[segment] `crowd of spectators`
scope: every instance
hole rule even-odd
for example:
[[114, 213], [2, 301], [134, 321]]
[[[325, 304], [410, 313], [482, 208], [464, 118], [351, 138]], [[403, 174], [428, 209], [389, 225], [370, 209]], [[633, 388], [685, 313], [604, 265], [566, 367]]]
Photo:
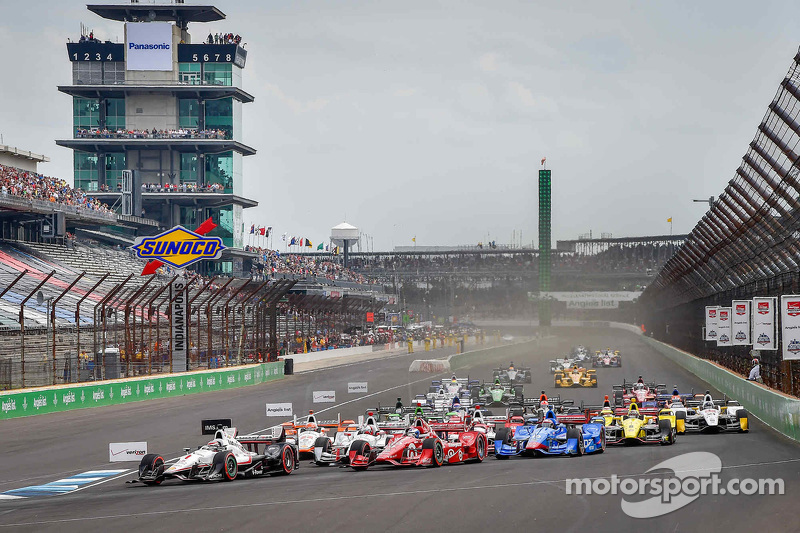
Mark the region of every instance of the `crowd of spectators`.
[[367, 277], [326, 258], [317, 258], [310, 256], [283, 253], [273, 250], [246, 245], [245, 250], [259, 254], [259, 259], [254, 266], [251, 276], [257, 280], [269, 279], [281, 274], [293, 274], [302, 276], [323, 278], [333, 281], [345, 281], [366, 284], [373, 282]]
[[204, 192], [223, 192], [225, 187], [221, 184], [215, 183], [208, 184], [204, 186], [193, 182], [186, 182], [177, 184], [142, 183], [142, 192]]
[[227, 33], [209, 33], [206, 44], [233, 44], [240, 45], [242, 39], [239, 34]]
[[11, 196], [25, 199], [47, 201], [57, 204], [110, 214], [114, 212], [107, 205], [89, 196], [82, 190], [73, 188], [63, 180], [46, 176], [14, 167], [0, 165], [0, 193], [4, 197]]
[[103, 129], [79, 129], [75, 130], [75, 138], [107, 138], [111, 139], [115, 138], [132, 139], [230, 139], [230, 134], [225, 130], [208, 129], [204, 130], [199, 130], [182, 128], [175, 130], [158, 130], [154, 128], [151, 130], [129, 130], [119, 129], [115, 130]]

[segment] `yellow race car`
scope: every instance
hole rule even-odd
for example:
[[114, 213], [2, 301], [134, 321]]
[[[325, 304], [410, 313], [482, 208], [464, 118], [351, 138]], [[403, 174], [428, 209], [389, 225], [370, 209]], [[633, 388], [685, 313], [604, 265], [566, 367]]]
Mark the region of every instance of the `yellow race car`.
[[606, 440], [608, 445], [615, 444], [658, 443], [664, 445], [672, 445], [675, 441], [677, 432], [676, 415], [667, 409], [640, 411], [636, 403], [632, 402], [627, 410], [619, 409], [613, 411], [609, 406], [607, 396], [603, 408], [595, 418], [599, 420], [601, 417], [605, 424]]
[[596, 370], [590, 370], [576, 365], [567, 370], [554, 373], [554, 386], [557, 388], [569, 388], [576, 387], [597, 388], [597, 381]]

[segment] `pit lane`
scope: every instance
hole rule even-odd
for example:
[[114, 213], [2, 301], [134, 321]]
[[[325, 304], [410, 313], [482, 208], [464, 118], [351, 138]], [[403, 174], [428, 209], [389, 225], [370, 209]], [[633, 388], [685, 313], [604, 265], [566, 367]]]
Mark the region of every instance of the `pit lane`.
[[[62, 496], [0, 501], [0, 529], [19, 531], [128, 531], [331, 530], [429, 531], [435, 529], [476, 531], [515, 527], [552, 528], [569, 531], [645, 527], [653, 531], [744, 531], [755, 527], [786, 531], [800, 528], [792, 497], [800, 491], [800, 447], [752, 418], [750, 434], [682, 435], [674, 446], [651, 445], [608, 449], [604, 454], [575, 458], [513, 459], [431, 469], [374, 469], [359, 473], [334, 467], [320, 468], [303, 461], [299, 470], [287, 477], [241, 479], [231, 483], [195, 484], [172, 482], [156, 487], [124, 484], [125, 477]], [[0, 463], [0, 491], [50, 481], [95, 468], [137, 467], [132, 463], [107, 463], [107, 443], [146, 440], [150, 450], [172, 458], [205, 440], [199, 433], [200, 418], [230, 418], [245, 433], [275, 424], [276, 420], [264, 417], [265, 402], [293, 402], [295, 413], [327, 404], [310, 404], [313, 390], [336, 390], [337, 404], [360, 397], [346, 394], [348, 381], [369, 381], [370, 396], [328, 411], [320, 417], [356, 416], [379, 401], [387, 405], [425, 391], [431, 376], [407, 373], [414, 355], [371, 361], [292, 376], [281, 381], [241, 389], [12, 420], [3, 423], [3, 459]], [[620, 509], [621, 496], [578, 496], [565, 494], [565, 479], [581, 477], [638, 476], [661, 461], [692, 450], [716, 453], [723, 460], [722, 478], [784, 478], [785, 496], [703, 496], [678, 512], [645, 521], [628, 518]], [[516, 365], [533, 367], [533, 383], [525, 386], [525, 395], [537, 395], [542, 389], [554, 394], [547, 360], [565, 354], [575, 344], [619, 349], [624, 357], [623, 369], [598, 369], [598, 389], [561, 390], [560, 395], [597, 404], [613, 384], [640, 376], [688, 391], [703, 392], [708, 386], [647, 346], [637, 335], [619, 330], [559, 328], [538, 347], [520, 346], [512, 357]], [[489, 380], [492, 367], [508, 363], [508, 356], [490, 356], [456, 373]]]

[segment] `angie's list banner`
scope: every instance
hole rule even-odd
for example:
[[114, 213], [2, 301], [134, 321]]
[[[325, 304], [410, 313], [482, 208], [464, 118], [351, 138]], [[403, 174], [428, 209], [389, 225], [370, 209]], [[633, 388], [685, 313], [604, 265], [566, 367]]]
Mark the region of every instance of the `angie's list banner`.
[[718, 306], [708, 306], [705, 308], [706, 334], [705, 341], [716, 341], [718, 337]]
[[732, 303], [732, 345], [752, 345], [751, 334], [751, 312], [752, 302], [749, 300], [734, 300]]
[[783, 295], [781, 298], [781, 317], [782, 339], [782, 356], [784, 360], [800, 360], [800, 295]]
[[777, 342], [776, 335], [777, 331], [776, 316], [777, 297], [757, 297], [753, 299], [753, 323], [752, 336], [754, 348], [760, 350], [777, 350]]
[[731, 315], [732, 309], [731, 307], [719, 307], [718, 310], [717, 346], [720, 347], [731, 346], [732, 328], [732, 319]]

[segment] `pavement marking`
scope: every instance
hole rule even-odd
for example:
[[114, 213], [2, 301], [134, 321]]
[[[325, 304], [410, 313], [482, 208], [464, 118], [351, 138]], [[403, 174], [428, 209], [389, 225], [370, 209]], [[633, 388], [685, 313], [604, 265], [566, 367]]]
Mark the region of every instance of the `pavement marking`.
[[6, 491], [0, 494], [0, 500], [7, 500], [36, 497], [51, 496], [73, 492], [101, 484], [131, 472], [129, 469], [122, 470], [118, 469], [112, 470], [94, 470], [81, 473], [41, 485], [34, 485]]
[[[349, 495], [262, 502], [176, 509], [110, 515], [90, 516], [60, 519], [0, 524], [0, 528], [80, 522], [91, 520], [106, 520], [147, 516], [160, 516], [184, 513], [194, 513], [204, 511], [214, 511], [253, 508], [293, 504], [319, 503], [368, 498], [372, 499], [401, 496], [427, 494], [460, 492], [491, 489], [515, 488], [528, 486], [547, 485], [562, 486], [568, 478], [553, 480], [537, 480], [464, 487], [448, 487], [432, 489], [422, 489], [375, 494]], [[800, 458], [766, 462], [724, 466], [721, 470], [775, 465], [800, 462]], [[619, 475], [619, 477], [630, 477], [661, 476], [656, 471], [643, 473]], [[606, 479], [606, 475], [587, 479]]]

